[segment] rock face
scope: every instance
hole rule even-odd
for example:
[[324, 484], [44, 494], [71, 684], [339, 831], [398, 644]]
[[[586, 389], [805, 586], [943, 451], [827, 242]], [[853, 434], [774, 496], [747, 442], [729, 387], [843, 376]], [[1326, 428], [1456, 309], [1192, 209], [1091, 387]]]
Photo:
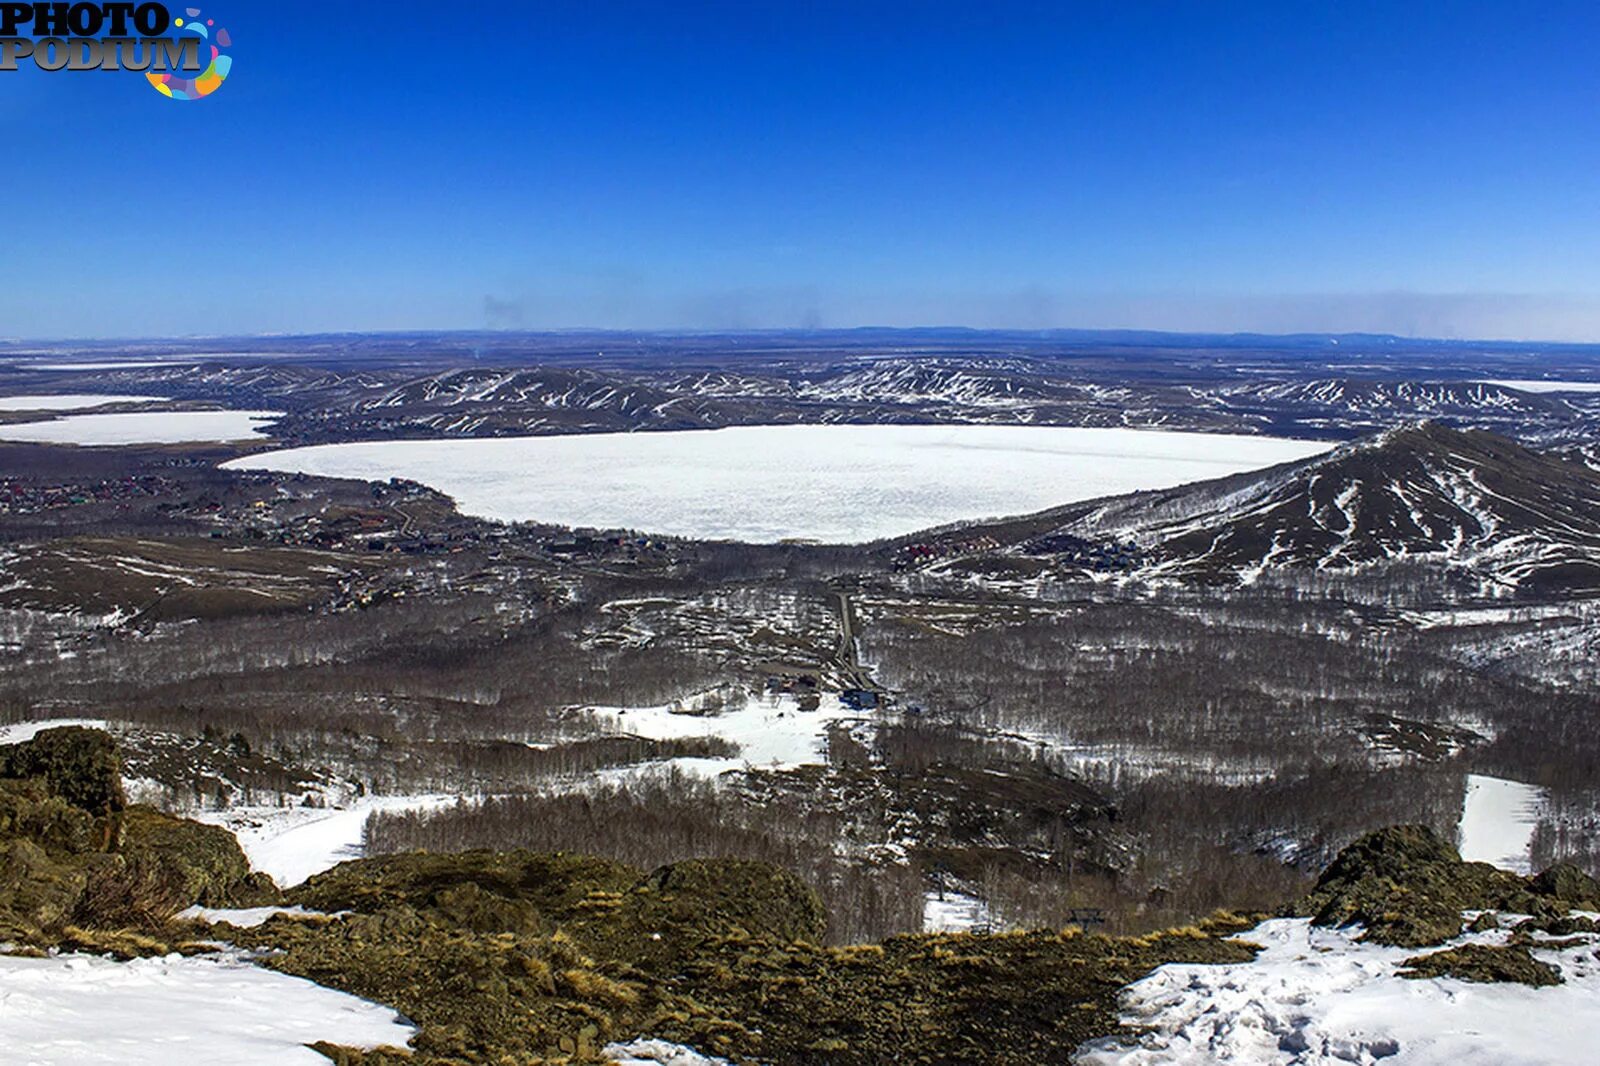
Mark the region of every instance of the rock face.
[[1503, 911], [1528, 914], [1547, 921], [1561, 918], [1571, 909], [1594, 905], [1596, 886], [1594, 880], [1571, 866], [1558, 866], [1530, 879], [1480, 863], [1463, 862], [1456, 850], [1425, 826], [1395, 826], [1370, 833], [1343, 850], [1318, 881], [1312, 892], [1287, 910], [1290, 915], [1311, 918], [1318, 924], [1339, 926], [1359, 923], [1365, 927], [1364, 940], [1404, 947], [1438, 945], [1462, 932], [1462, 911]]
[[145, 808], [127, 806], [120, 776], [121, 764], [113, 739], [102, 731], [67, 727], [43, 731], [29, 742], [0, 747], [0, 941], [45, 946], [82, 941], [85, 932], [155, 928], [192, 903], [243, 904], [271, 901], [276, 891], [251, 871], [232, 834]]

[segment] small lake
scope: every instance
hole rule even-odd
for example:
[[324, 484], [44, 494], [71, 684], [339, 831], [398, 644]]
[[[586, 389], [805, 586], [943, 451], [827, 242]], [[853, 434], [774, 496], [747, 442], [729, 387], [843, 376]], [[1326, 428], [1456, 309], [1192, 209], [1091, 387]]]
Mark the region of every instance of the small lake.
[[165, 398], [160, 397], [124, 395], [69, 394], [0, 396], [0, 412], [66, 411], [87, 409], [112, 404], [165, 402]]
[[44, 421], [0, 425], [0, 439], [5, 441], [93, 446], [234, 441], [266, 436], [265, 426], [282, 414], [269, 411], [154, 411], [114, 414], [73, 415]]

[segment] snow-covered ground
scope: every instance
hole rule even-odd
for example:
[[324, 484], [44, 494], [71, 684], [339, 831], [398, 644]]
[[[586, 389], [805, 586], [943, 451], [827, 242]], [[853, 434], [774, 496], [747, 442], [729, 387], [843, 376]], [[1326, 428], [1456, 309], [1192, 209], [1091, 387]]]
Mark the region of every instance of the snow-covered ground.
[[439, 795], [367, 797], [338, 808], [288, 807], [240, 807], [189, 814], [195, 820], [224, 827], [235, 833], [253, 869], [268, 873], [280, 886], [289, 887], [347, 860], [363, 857], [364, 827], [368, 816], [377, 811], [395, 811], [439, 808], [454, 803], [459, 797]]
[[8, 412], [23, 411], [61, 411], [87, 409], [114, 403], [136, 403], [161, 402], [166, 398], [149, 396], [127, 395], [58, 394], [52, 395], [18, 396], [0, 397], [0, 411]]
[[263, 469], [375, 480], [399, 476], [428, 484], [452, 496], [465, 513], [501, 520], [539, 520], [577, 526], [634, 528], [656, 533], [765, 543], [793, 537], [846, 544], [899, 535], [961, 520], [1014, 515], [1106, 495], [1173, 486], [1308, 457], [1328, 450], [1328, 443], [1253, 436], [1118, 429], [968, 425], [793, 425], [687, 431], [461, 440], [391, 441], [318, 446], [249, 456], [225, 465], [243, 469]]
[[1545, 791], [1539, 787], [1485, 775], [1469, 774], [1467, 778], [1459, 834], [1459, 850], [1464, 860], [1484, 862], [1525, 875], [1531, 873], [1531, 856], [1533, 839], [1546, 797]]
[[[1221, 965], [1167, 965], [1132, 986], [1125, 992], [1123, 1023], [1144, 1033], [1131, 1048], [1103, 1040], [1080, 1049], [1074, 1060], [1080, 1066], [1203, 1066], [1227, 1062], [1252, 1066], [1366, 1066], [1378, 1062], [1400, 1066], [1594, 1066], [1600, 1025], [1600, 964], [1592, 942], [1564, 951], [1534, 951], [1536, 958], [1560, 966], [1565, 984], [1537, 989], [1515, 984], [1477, 984], [1451, 979], [1408, 980], [1395, 975], [1405, 959], [1434, 949], [1402, 949], [1355, 943], [1359, 929], [1314, 929], [1306, 919], [1274, 919], [1240, 936], [1265, 948], [1253, 962]], [[1498, 930], [1451, 942], [1504, 943], [1507, 933]]]
[[183, 1063], [215, 1063], [230, 1066], [327, 1066], [327, 1059], [305, 1046], [318, 1040], [351, 1047], [404, 1046], [416, 1031], [391, 1010], [301, 979], [264, 970], [233, 955], [153, 958], [119, 962], [80, 954], [41, 959], [0, 956], [0, 1060], [11, 1066], [172, 1066]]
[[8, 725], [0, 725], [0, 745], [18, 744], [31, 740], [41, 731], [60, 727], [77, 726], [96, 729], [105, 729], [108, 723], [103, 720], [75, 718], [40, 720]]
[[0, 440], [97, 446], [140, 444], [227, 441], [266, 436], [264, 425], [282, 415], [276, 411], [153, 411], [116, 414], [72, 415], [54, 420], [0, 426]]
[[683, 768], [711, 776], [728, 769], [756, 768], [781, 769], [823, 762], [827, 733], [831, 722], [864, 720], [863, 713], [844, 706], [835, 693], [822, 694], [817, 710], [801, 710], [794, 696], [748, 696], [741, 705], [717, 714], [684, 713], [684, 703], [639, 708], [589, 707], [613, 732], [660, 740], [715, 736], [740, 745], [740, 755], [725, 759], [692, 759], [672, 760]]

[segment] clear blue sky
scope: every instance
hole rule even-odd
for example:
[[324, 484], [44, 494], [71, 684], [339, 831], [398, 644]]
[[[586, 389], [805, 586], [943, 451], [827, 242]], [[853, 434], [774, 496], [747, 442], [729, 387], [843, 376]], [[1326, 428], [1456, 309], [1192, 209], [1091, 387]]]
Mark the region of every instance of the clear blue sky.
[[209, 100], [184, 104], [160, 98], [135, 74], [0, 73], [0, 119], [9, 149], [0, 184], [8, 209], [0, 252], [0, 336], [57, 337], [404, 328], [581, 327], [696, 328], [937, 324], [1287, 330], [1378, 330], [1431, 335], [1600, 339], [1600, 16], [1593, 4], [1209, 3], [729, 3], [304, 3], [224, 0], [205, 11], [234, 34], [234, 76]]

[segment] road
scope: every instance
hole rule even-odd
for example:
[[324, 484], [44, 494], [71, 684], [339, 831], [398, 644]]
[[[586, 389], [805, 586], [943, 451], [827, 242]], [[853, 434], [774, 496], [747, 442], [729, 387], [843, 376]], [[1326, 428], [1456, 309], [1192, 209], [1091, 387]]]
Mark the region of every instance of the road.
[[856, 642], [856, 631], [854, 609], [849, 592], [845, 590], [835, 590], [839, 613], [841, 637], [831, 665], [839, 672], [843, 687], [860, 689], [886, 695], [886, 690], [876, 682], [860, 664]]

